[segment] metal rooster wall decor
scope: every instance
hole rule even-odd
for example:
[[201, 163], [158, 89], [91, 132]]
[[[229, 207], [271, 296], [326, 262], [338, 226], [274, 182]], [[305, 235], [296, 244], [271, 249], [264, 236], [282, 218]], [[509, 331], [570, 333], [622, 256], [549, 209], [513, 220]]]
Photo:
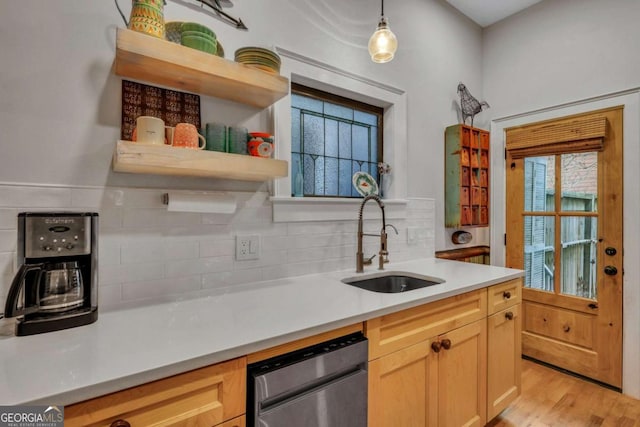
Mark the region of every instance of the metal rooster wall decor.
[[462, 114], [462, 120], [465, 125], [467, 117], [471, 117], [471, 127], [473, 124], [474, 116], [479, 113], [485, 108], [490, 108], [489, 104], [484, 101], [479, 101], [471, 95], [469, 91], [463, 83], [460, 83], [458, 86], [457, 91], [460, 98], [460, 107]]

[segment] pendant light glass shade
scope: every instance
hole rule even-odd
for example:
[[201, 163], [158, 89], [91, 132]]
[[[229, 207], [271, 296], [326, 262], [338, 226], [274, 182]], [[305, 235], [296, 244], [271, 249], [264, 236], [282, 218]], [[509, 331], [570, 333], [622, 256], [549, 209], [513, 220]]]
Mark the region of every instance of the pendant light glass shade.
[[385, 63], [392, 60], [397, 49], [397, 41], [396, 37], [390, 29], [386, 19], [384, 16], [384, 0], [381, 0], [381, 17], [376, 30], [369, 40], [368, 48], [372, 61], [379, 63]]

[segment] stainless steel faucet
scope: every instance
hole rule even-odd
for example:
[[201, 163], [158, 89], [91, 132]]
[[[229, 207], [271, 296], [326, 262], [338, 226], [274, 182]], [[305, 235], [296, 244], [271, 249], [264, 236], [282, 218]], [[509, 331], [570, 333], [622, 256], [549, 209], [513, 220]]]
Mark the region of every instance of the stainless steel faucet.
[[[357, 243], [356, 266], [356, 272], [359, 273], [363, 272], [364, 265], [371, 265], [375, 255], [365, 260], [363, 250], [363, 236], [380, 236], [379, 266], [379, 270], [384, 270], [384, 264], [389, 262], [388, 258], [387, 241], [387, 235], [386, 230], [387, 226], [392, 227], [396, 234], [398, 234], [397, 228], [390, 224], [386, 224], [384, 205], [379, 196], [375, 195], [369, 195], [364, 198], [360, 206], [358, 222]], [[365, 204], [370, 200], [375, 200], [382, 212], [382, 228], [380, 234], [369, 234], [363, 232], [363, 211]]]

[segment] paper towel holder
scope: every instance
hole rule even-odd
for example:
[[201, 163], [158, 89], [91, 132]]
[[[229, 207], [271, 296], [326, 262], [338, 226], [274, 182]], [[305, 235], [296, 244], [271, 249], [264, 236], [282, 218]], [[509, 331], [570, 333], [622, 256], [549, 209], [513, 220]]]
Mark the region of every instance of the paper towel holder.
[[209, 213], [216, 213], [231, 214], [235, 212], [237, 204], [235, 197], [227, 193], [212, 193], [202, 192], [184, 193], [180, 192], [176, 193], [167, 192], [162, 194], [162, 203], [166, 206], [168, 211]]

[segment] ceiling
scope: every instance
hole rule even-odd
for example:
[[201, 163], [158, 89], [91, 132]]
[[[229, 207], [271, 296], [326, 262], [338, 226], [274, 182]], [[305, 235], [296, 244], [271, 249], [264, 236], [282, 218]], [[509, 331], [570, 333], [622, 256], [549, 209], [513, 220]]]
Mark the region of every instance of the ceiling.
[[541, 1], [542, 0], [445, 0], [450, 4], [482, 27], [486, 27], [505, 18], [529, 7]]

